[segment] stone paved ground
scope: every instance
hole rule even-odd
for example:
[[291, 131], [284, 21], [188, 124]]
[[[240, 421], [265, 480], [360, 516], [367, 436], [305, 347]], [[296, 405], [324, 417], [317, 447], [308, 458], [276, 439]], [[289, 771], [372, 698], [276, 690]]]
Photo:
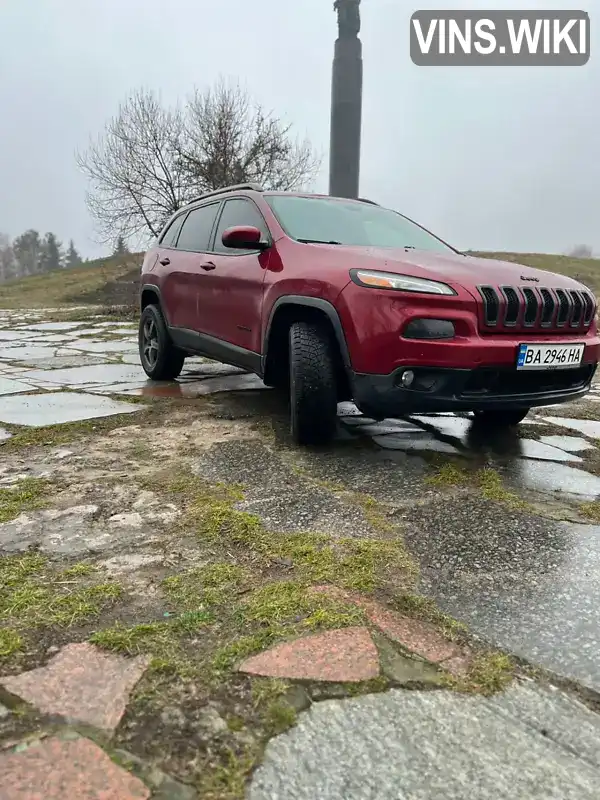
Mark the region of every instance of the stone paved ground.
[[340, 405], [339, 440], [328, 450], [297, 450], [288, 440], [285, 401], [252, 376], [215, 362], [193, 358], [177, 383], [148, 383], [139, 366], [134, 325], [101, 317], [3, 312], [0, 324], [0, 798], [240, 798], [413, 798], [593, 797], [598, 777], [599, 604], [600, 456], [596, 389], [586, 401], [533, 412], [515, 436], [496, 438], [461, 416], [437, 415], [374, 423], [349, 404]]

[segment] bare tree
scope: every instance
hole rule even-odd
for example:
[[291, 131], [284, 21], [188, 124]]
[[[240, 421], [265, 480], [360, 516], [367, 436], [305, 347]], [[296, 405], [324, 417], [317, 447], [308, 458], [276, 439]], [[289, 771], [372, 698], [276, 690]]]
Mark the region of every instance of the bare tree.
[[585, 245], [578, 245], [568, 252], [569, 256], [577, 258], [592, 258], [593, 252], [592, 247]]
[[293, 138], [291, 125], [287, 124], [252, 101], [248, 94], [237, 84], [228, 84], [221, 80], [212, 88], [201, 92], [196, 90], [186, 106], [186, 138], [180, 159], [196, 192], [215, 190], [227, 185], [254, 181], [272, 190], [291, 190], [303, 188], [315, 178], [321, 162], [308, 141]]
[[239, 85], [228, 85], [221, 80], [212, 90], [195, 91], [183, 108], [165, 108], [154, 93], [143, 90], [134, 92], [109, 122], [104, 133], [83, 153], [77, 156], [78, 163], [90, 182], [87, 201], [102, 241], [112, 244], [119, 235], [128, 240], [157, 235], [166, 219], [176, 210], [197, 195], [232, 183], [259, 182], [267, 188], [279, 190], [303, 188], [313, 180], [322, 160], [314, 153], [308, 141], [293, 138], [291, 126], [256, 105]]
[[91, 183], [87, 196], [88, 207], [96, 223], [101, 242], [113, 244], [119, 235], [126, 239], [139, 238], [141, 234], [156, 236], [165, 219], [182, 205], [185, 199], [185, 170], [180, 158], [182, 141], [184, 137], [184, 119], [181, 110], [163, 108], [158, 97], [152, 92], [138, 89], [121, 105], [116, 116], [109, 121], [103, 134], [83, 153], [77, 155], [77, 163]]

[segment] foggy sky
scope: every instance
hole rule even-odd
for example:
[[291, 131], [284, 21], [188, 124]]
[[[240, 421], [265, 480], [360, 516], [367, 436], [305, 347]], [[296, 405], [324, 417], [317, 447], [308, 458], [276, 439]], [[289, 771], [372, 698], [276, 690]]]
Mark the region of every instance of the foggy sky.
[[[0, 231], [15, 236], [27, 228], [55, 231], [64, 242], [73, 237], [84, 256], [102, 254], [106, 249], [95, 244], [93, 226], [83, 202], [87, 183], [77, 170], [73, 153], [97, 133], [130, 91], [141, 86], [160, 91], [165, 102], [172, 102], [223, 77], [238, 78], [256, 99], [285, 118], [325, 156], [316, 190], [327, 191], [331, 60], [337, 27], [331, 0], [103, 0], [0, 0]], [[361, 194], [410, 215], [459, 248], [548, 252], [562, 252], [576, 244], [588, 244], [600, 251], [600, 62], [594, 50], [600, 41], [599, 0], [513, 0], [509, 8], [574, 8], [591, 13], [591, 57], [587, 66], [570, 68], [437, 68], [413, 66], [409, 54], [409, 18], [416, 9], [502, 8], [505, 3], [458, 0], [408, 3], [404, 0], [361, 0], [364, 71], [364, 95]]]

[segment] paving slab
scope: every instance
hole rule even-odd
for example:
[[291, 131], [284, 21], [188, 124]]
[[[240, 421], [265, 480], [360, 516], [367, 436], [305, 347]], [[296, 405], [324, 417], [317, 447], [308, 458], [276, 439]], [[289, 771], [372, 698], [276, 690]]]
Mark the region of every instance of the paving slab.
[[110, 363], [84, 366], [62, 369], [53, 369], [50, 374], [45, 370], [33, 370], [22, 374], [20, 378], [24, 380], [37, 381], [50, 381], [68, 386], [77, 385], [107, 385], [128, 382], [138, 382], [146, 377], [140, 365], [136, 366]]
[[78, 350], [96, 353], [108, 353], [137, 352], [138, 347], [137, 342], [123, 341], [103, 341], [101, 340], [96, 342], [88, 339], [70, 341], [69, 347]]
[[278, 678], [341, 682], [359, 682], [377, 677], [380, 671], [378, 653], [367, 629], [363, 627], [353, 627], [339, 630], [333, 630], [305, 637], [278, 645], [262, 653], [247, 659], [239, 666], [239, 671], [250, 674]]
[[[73, 351], [70, 355], [56, 355], [52, 357], [39, 359], [25, 359], [21, 362], [31, 368], [45, 371], [88, 366], [94, 366], [111, 363], [110, 358], [105, 358], [101, 356], [84, 355]], [[53, 378], [50, 374], [47, 378]]]
[[103, 750], [91, 741], [81, 737], [66, 739], [55, 736], [30, 744], [24, 749], [17, 752], [0, 754], [0, 799], [8, 800], [145, 800], [150, 797], [150, 790], [138, 779], [113, 762]]
[[68, 331], [83, 327], [85, 323], [81, 322], [45, 322], [43, 323], [39, 323], [22, 326], [22, 330], [35, 331]]
[[564, 417], [545, 417], [544, 421], [550, 424], [572, 429], [590, 437], [600, 439], [600, 421], [575, 419]]
[[87, 724], [104, 731], [113, 733], [124, 714], [130, 693], [140, 679], [150, 663], [150, 658], [141, 656], [129, 659], [104, 652], [86, 642], [67, 645], [43, 667], [14, 676], [0, 678], [0, 682], [6, 690], [19, 697], [46, 714], [59, 715], [68, 720]]
[[29, 392], [33, 389], [28, 383], [5, 377], [0, 375], [0, 396]]
[[501, 698], [466, 696], [444, 691], [415, 691], [397, 690], [340, 701], [326, 701], [311, 705], [292, 730], [272, 740], [267, 747], [263, 764], [256, 770], [247, 793], [248, 800], [399, 800], [463, 800], [470, 797], [474, 800], [594, 800], [598, 799], [600, 736], [597, 716], [582, 706], [571, 705], [565, 712], [564, 696], [529, 685], [512, 687]]
[[81, 393], [56, 391], [58, 392], [23, 396], [15, 395], [0, 398], [0, 422], [35, 427], [42, 427], [50, 425], [137, 412], [138, 408], [130, 403], [118, 401], [106, 397]]
[[550, 435], [540, 437], [541, 442], [561, 449], [568, 452], [581, 452], [595, 449], [595, 445], [583, 438], [569, 435]]
[[442, 608], [485, 639], [534, 663], [600, 691], [600, 629], [598, 613], [600, 606], [600, 526], [558, 522], [477, 499], [446, 498], [412, 510], [406, 514], [407, 527], [404, 536], [408, 549], [418, 558], [421, 569], [421, 593], [434, 597]]
[[8, 361], [26, 361], [32, 359], [50, 358], [54, 356], [56, 351], [56, 347], [39, 346], [31, 345], [25, 345], [2, 348], [0, 348], [0, 359]]

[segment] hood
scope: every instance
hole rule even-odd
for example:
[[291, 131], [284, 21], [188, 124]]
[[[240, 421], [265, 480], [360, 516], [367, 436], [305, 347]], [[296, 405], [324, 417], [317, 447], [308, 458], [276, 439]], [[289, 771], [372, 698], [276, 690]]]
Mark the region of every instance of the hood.
[[[472, 289], [478, 285], [521, 285], [535, 287], [547, 286], [567, 289], [586, 288], [574, 280], [566, 276], [506, 261], [468, 256], [459, 254], [399, 249], [334, 246], [329, 252], [351, 254], [351, 267], [363, 269], [373, 269], [458, 284], [466, 288]], [[348, 265], [346, 257], [343, 262]]]

